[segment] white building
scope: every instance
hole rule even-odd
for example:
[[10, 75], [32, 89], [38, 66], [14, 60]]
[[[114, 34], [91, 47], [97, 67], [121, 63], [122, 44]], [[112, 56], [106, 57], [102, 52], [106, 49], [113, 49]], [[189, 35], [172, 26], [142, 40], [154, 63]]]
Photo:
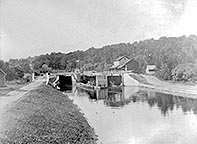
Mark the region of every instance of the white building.
[[151, 75], [155, 74], [156, 69], [156, 65], [147, 65], [146, 70], [146, 74]]

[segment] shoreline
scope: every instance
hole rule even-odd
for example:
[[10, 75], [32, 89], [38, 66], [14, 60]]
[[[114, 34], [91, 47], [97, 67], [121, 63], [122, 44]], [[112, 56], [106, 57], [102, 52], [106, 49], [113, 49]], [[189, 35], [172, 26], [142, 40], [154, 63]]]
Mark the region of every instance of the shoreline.
[[161, 92], [171, 94], [177, 95], [190, 98], [197, 98], [197, 86], [195, 85], [190, 85], [178, 82], [174, 82], [174, 83], [167, 81], [162, 81], [156, 78], [157, 77], [143, 75], [144, 79], [145, 78], [147, 82], [147, 84], [144, 84], [140, 83], [139, 86], [142, 87], [151, 89]]
[[73, 103], [73, 101], [61, 92], [43, 84], [40, 86], [32, 90], [14, 102], [5, 109], [1, 116], [2, 117], [0, 135], [0, 142], [3, 143], [50, 143], [65, 143], [70, 144], [75, 143], [82, 144], [80, 143], [89, 144], [96, 144], [98, 139], [93, 128], [89, 124], [87, 120], [81, 112], [77, 105]]

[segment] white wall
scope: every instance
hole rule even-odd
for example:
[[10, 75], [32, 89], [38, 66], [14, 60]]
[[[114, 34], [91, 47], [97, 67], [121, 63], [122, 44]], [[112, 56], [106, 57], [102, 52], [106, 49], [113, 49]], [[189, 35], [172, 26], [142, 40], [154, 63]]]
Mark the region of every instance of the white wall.
[[119, 61], [115, 61], [114, 64], [115, 66], [119, 65]]
[[130, 74], [124, 73], [123, 76], [123, 80], [124, 86], [138, 86], [139, 84], [139, 82], [131, 77], [131, 76], [128, 75]]

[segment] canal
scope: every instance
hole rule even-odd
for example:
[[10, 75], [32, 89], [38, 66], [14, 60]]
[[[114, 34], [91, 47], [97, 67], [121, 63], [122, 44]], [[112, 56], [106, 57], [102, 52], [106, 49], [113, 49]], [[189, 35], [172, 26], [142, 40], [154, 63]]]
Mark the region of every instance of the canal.
[[72, 91], [65, 92], [79, 107], [91, 125], [94, 127], [95, 131], [99, 138], [99, 143], [106, 144], [192, 144], [196, 143], [197, 139], [197, 99], [186, 98], [178, 96], [166, 94], [146, 89], [142, 89], [137, 87], [123, 87], [119, 88], [100, 90], [94, 91], [84, 90], [77, 88], [73, 88]]

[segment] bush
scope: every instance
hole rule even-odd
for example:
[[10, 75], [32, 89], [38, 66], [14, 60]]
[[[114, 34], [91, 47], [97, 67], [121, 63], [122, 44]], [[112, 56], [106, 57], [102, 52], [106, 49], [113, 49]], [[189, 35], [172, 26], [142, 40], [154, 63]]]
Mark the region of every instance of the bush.
[[23, 77], [24, 82], [30, 82], [32, 79], [32, 75], [29, 73], [25, 73]]
[[197, 79], [197, 68], [196, 64], [188, 63], [184, 64], [179, 65], [172, 70], [172, 74], [174, 82], [175, 81], [196, 81]]
[[169, 68], [167, 64], [162, 64], [160, 69], [156, 71], [156, 75], [155, 73], [156, 77], [157, 77], [164, 80], [171, 80], [172, 78], [171, 70]]

